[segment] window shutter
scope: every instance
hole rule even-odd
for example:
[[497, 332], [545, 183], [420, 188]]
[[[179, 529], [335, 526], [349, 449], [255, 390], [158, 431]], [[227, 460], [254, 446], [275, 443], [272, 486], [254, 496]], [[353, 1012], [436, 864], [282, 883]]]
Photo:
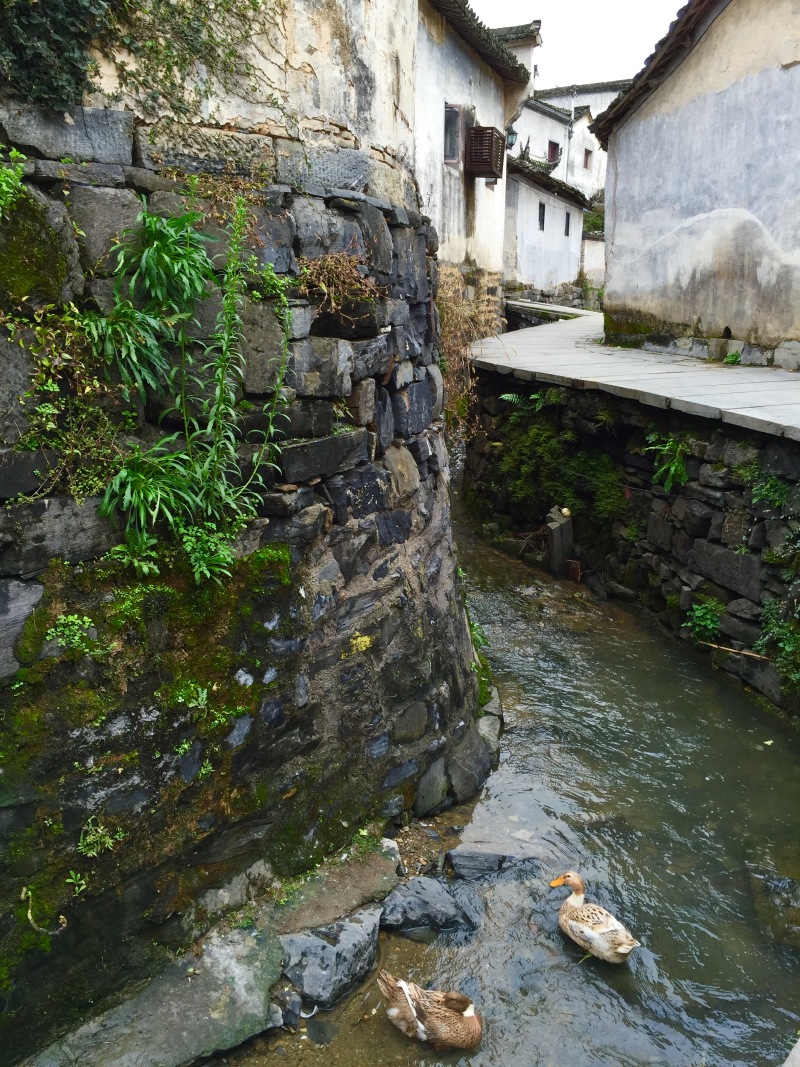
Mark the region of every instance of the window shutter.
[[495, 128], [476, 126], [470, 128], [467, 133], [466, 163], [465, 168], [466, 172], [478, 176], [493, 178], [502, 178], [505, 153], [505, 135]]

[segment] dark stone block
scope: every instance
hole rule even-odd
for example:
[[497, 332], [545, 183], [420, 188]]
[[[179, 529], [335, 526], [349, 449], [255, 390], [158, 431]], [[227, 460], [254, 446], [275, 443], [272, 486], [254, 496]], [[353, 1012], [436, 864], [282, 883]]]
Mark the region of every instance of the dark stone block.
[[31, 576], [45, 569], [53, 557], [58, 557], [70, 563], [77, 563], [104, 555], [119, 539], [112, 524], [98, 515], [98, 500], [91, 498], [80, 505], [68, 497], [43, 498], [28, 504], [12, 505], [0, 512], [0, 576]]
[[447, 770], [451, 784], [451, 790], [458, 804], [474, 795], [483, 783], [491, 770], [491, 756], [484, 741], [474, 726], [465, 733], [461, 740], [451, 751], [446, 763]]
[[368, 741], [365, 747], [366, 754], [372, 759], [379, 759], [386, 755], [389, 749], [389, 735], [385, 733], [379, 737]]
[[689, 534], [682, 530], [676, 530], [672, 542], [672, 553], [676, 560], [683, 565], [688, 564], [689, 555], [694, 544], [694, 540]]
[[234, 720], [233, 728], [222, 743], [229, 749], [236, 749], [244, 743], [253, 725], [253, 719], [248, 716], [243, 716]]
[[25, 152], [53, 160], [65, 158], [99, 163], [129, 165], [132, 161], [133, 112], [127, 111], [75, 106], [61, 112], [27, 103], [6, 100], [0, 103], [0, 138], [6, 143], [12, 143]]
[[318, 476], [327, 477], [352, 468], [357, 464], [368, 460], [366, 430], [360, 429], [350, 432], [291, 445], [285, 445], [278, 460], [285, 480], [291, 483], [303, 482]]
[[760, 559], [753, 555], [740, 555], [727, 548], [701, 540], [696, 540], [690, 554], [688, 564], [691, 568], [722, 587], [732, 590], [753, 601], [759, 601], [764, 572]]
[[427, 380], [423, 382], [415, 382], [392, 396], [392, 407], [396, 432], [406, 438], [411, 437], [425, 429], [433, 420], [433, 412], [434, 398]]
[[391, 235], [382, 211], [365, 202], [361, 208], [360, 220], [364, 243], [369, 257], [368, 261], [375, 272], [388, 276], [392, 272], [393, 258], [393, 244]]
[[[7, 214], [0, 227], [0, 297], [15, 305], [27, 300], [27, 310], [46, 304], [65, 304], [77, 298], [84, 290], [84, 277], [80, 265], [79, 250], [69, 217], [63, 204], [45, 196], [36, 187], [26, 186], [26, 195], [17, 199], [13, 211]], [[19, 263], [24, 263], [25, 270], [19, 270]]]
[[674, 528], [670, 522], [665, 518], [651, 512], [648, 523], [647, 540], [659, 548], [668, 552], [671, 546]]
[[424, 301], [430, 297], [426, 269], [426, 251], [424, 238], [410, 229], [395, 228], [391, 230], [395, 253], [394, 268], [396, 275], [396, 281], [392, 291], [392, 296], [402, 296], [414, 303]]
[[385, 777], [381, 785], [380, 789], [387, 789], [414, 776], [419, 771], [419, 766], [416, 759], [410, 759], [392, 768]]
[[28, 494], [38, 489], [49, 470], [56, 463], [57, 455], [53, 450], [30, 452], [16, 452], [8, 450], [0, 452], [0, 500], [10, 500], [22, 494]]
[[283, 410], [288, 417], [288, 423], [284, 419], [279, 420], [280, 433], [287, 438], [306, 437], [324, 437], [332, 434], [334, 423], [334, 405], [332, 400], [300, 398], [289, 405]]
[[349, 341], [339, 338], [313, 336], [291, 343], [288, 382], [296, 391], [299, 396], [312, 397], [348, 397], [352, 390], [353, 352]]
[[319, 536], [324, 528], [329, 511], [323, 503], [315, 503], [288, 517], [272, 517], [261, 535], [261, 544], [272, 543], [285, 543], [295, 548], [302, 548]]
[[311, 197], [293, 197], [291, 210], [296, 226], [294, 247], [298, 254], [309, 259], [314, 259], [326, 254], [348, 252], [363, 259], [364, 248], [361, 230], [353, 216], [344, 217], [340, 214], [325, 207], [324, 202]]
[[296, 224], [292, 213], [274, 207], [264, 206], [251, 209], [256, 221], [248, 237], [248, 248], [255, 256], [260, 266], [271, 263], [277, 273], [282, 274], [299, 272], [293, 245], [296, 234]]
[[126, 169], [119, 165], [95, 163], [73, 164], [65, 164], [50, 160], [35, 160], [34, 180], [41, 185], [62, 185], [66, 182], [72, 186], [79, 185], [114, 188], [123, 188], [126, 184]]
[[343, 478], [348, 487], [349, 501], [354, 516], [360, 518], [387, 509], [391, 488], [390, 475], [385, 469], [371, 464], [347, 472]]
[[400, 509], [381, 513], [376, 516], [376, 524], [381, 542], [385, 545], [404, 543], [410, 535], [413, 523], [413, 518], [411, 512]]
[[244, 362], [243, 386], [246, 393], [260, 395], [272, 393], [278, 385], [283, 354], [284, 332], [274, 313], [275, 305], [273, 301], [244, 300], [241, 312], [241, 351]]
[[195, 779], [200, 769], [202, 763], [203, 749], [200, 741], [195, 740], [190, 749], [178, 762], [178, 768], [181, 778], [187, 785]]
[[726, 612], [720, 617], [720, 630], [725, 635], [743, 643], [747, 648], [751, 648], [761, 635], [761, 630], [759, 626], [744, 621]]
[[376, 436], [376, 456], [383, 456], [395, 437], [395, 426], [392, 402], [389, 392], [384, 388], [379, 386], [376, 391], [375, 405], [374, 428]]
[[387, 335], [382, 334], [367, 340], [353, 341], [351, 346], [353, 355], [352, 372], [352, 377], [355, 382], [368, 377], [383, 377], [388, 373], [391, 365], [391, 355]]
[[67, 204], [68, 214], [81, 232], [77, 234], [81, 263], [85, 270], [105, 274], [112, 274], [116, 261], [114, 257], [109, 256], [110, 249], [123, 230], [135, 227], [142, 208], [141, 202], [134, 192], [128, 189], [98, 188], [87, 186], [72, 186]]
[[349, 503], [349, 497], [347, 485], [344, 479], [340, 474], [326, 480], [322, 486], [322, 494], [327, 500], [334, 512], [334, 521], [341, 526], [348, 521], [349, 513], [348, 509]]
[[268, 698], [263, 701], [259, 714], [262, 720], [271, 728], [276, 728], [284, 724], [286, 718], [281, 701], [276, 698]]
[[398, 713], [393, 726], [393, 735], [395, 740], [399, 742], [406, 742], [416, 740], [423, 736], [426, 730], [428, 722], [428, 710], [424, 702], [418, 701], [409, 705]]
[[314, 501], [314, 493], [312, 487], [301, 487], [290, 492], [274, 492], [263, 495], [258, 510], [260, 515], [282, 517], [293, 515], [299, 511], [312, 505]]

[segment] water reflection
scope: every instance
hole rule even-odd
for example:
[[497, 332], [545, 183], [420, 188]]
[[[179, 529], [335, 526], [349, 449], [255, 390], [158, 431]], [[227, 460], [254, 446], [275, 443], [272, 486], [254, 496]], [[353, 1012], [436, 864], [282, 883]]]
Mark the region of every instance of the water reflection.
[[[407, 1041], [384, 1018], [374, 983], [323, 1022], [325, 1046], [282, 1037], [283, 1063], [370, 1065], [444, 1064], [600, 1067], [655, 1064], [671, 1067], [772, 1067], [783, 1062], [800, 1026], [800, 972], [797, 949], [772, 941], [757, 921], [752, 871], [776, 863], [796, 866], [800, 803], [799, 746], [736, 685], [638, 616], [593, 600], [575, 586], [534, 579], [530, 571], [465, 539], [459, 551], [468, 576], [471, 611], [491, 640], [490, 656], [510, 724], [502, 759], [464, 833], [464, 843], [514, 856], [499, 873], [482, 882], [455, 884], [484, 915], [476, 932], [443, 936], [427, 947], [392, 938], [382, 939], [383, 966], [420, 982], [463, 989], [479, 1004], [486, 1020], [483, 1042], [473, 1053], [443, 1055]], [[548, 887], [550, 879], [570, 866], [583, 873], [589, 896], [616, 914], [644, 945], [619, 968], [589, 958], [557, 929], [557, 912], [565, 891]], [[238, 1061], [253, 1066], [275, 1060], [253, 1049]]]

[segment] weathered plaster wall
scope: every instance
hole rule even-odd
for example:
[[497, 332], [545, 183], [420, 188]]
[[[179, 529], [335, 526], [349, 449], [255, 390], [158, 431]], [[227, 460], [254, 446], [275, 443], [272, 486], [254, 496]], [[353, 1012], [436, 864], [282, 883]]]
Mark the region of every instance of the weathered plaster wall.
[[[504, 277], [507, 282], [516, 282], [544, 289], [550, 289], [561, 283], [574, 281], [580, 268], [583, 212], [581, 208], [540, 189], [518, 176], [510, 176], [508, 180], [504, 245]], [[539, 230], [539, 204], [545, 204], [545, 230]], [[565, 216], [568, 211], [570, 215], [570, 234], [565, 236]]]
[[518, 134], [517, 142], [511, 151], [512, 155], [519, 156], [527, 147], [530, 160], [548, 162], [548, 142], [553, 141], [561, 147], [562, 155], [558, 165], [552, 172], [552, 176], [565, 181], [566, 151], [568, 136], [569, 120], [567, 116], [562, 119], [543, 114], [529, 107], [524, 107], [513, 125]]
[[[592, 117], [584, 115], [576, 120], [573, 127], [573, 134], [569, 148], [569, 158], [566, 165], [564, 180], [579, 190], [588, 198], [604, 189], [607, 157], [597, 140], [588, 128]], [[589, 167], [584, 166], [585, 152], [587, 148], [591, 153]]]
[[[498, 237], [503, 228], [505, 177], [492, 186], [484, 179], [464, 174], [463, 157], [467, 124], [489, 126], [505, 131], [506, 109], [509, 105], [501, 78], [455, 35], [442, 16], [422, 0], [417, 35], [416, 69], [415, 142], [416, 174], [423, 208], [431, 217], [440, 237], [440, 258], [448, 263], [474, 265], [491, 272], [499, 272], [502, 267], [502, 247]], [[462, 161], [458, 164], [444, 164], [444, 103], [462, 107]]]
[[[417, 12], [417, 0], [402, 0], [393, 6], [391, 19], [369, 0], [302, 0], [270, 10], [262, 32], [242, 52], [258, 73], [255, 92], [251, 81], [235, 94], [217, 85], [203, 109], [199, 124], [156, 137], [156, 151], [175, 144], [200, 149], [206, 130], [227, 130], [261, 139], [259, 149], [264, 164], [275, 169], [276, 181], [302, 180], [305, 185], [357, 189], [417, 208], [411, 173], [413, 152], [412, 121]], [[104, 62], [102, 89], [112, 95], [119, 88], [114, 70]], [[136, 110], [135, 101], [123, 95], [123, 104]], [[144, 130], [139, 150], [146, 152], [147, 134]]]
[[[49, 454], [14, 450], [30, 411], [18, 398], [29, 389], [35, 365], [31, 351], [0, 336], [0, 863], [0, 1010], [0, 1065], [13, 1063], [59, 1027], [82, 1017], [206, 928], [213, 913], [233, 907], [347, 842], [365, 818], [387, 818], [413, 806], [418, 815], [475, 791], [490, 762], [476, 727], [477, 684], [451, 540], [447, 456], [442, 422], [443, 388], [435, 349], [435, 235], [421, 216], [385, 201], [282, 184], [259, 189], [265, 200], [252, 208], [249, 248], [284, 277], [297, 269], [297, 259], [350, 249], [370, 257], [371, 276], [384, 292], [356, 321], [320, 314], [316, 302], [293, 298], [285, 434], [277, 472], [268, 472], [256, 519], [242, 533], [232, 577], [197, 586], [188, 572], [162, 562], [160, 576], [145, 578], [102, 556], [122, 539], [119, 526], [100, 517], [97, 500], [51, 495], [31, 502], [18, 499], [40, 487]], [[122, 227], [135, 226], [143, 194], [151, 211], [179, 214], [187, 209], [180, 182], [130, 165], [134, 133], [130, 113], [73, 109], [73, 120], [34, 111], [12, 116], [28, 154], [26, 193], [35, 208], [31, 219], [11, 213], [3, 222], [0, 265], [26, 258], [40, 273], [0, 272], [0, 300], [106, 308], [110, 289], [108, 249]], [[242, 304], [243, 432], [259, 429], [263, 402], [274, 390], [283, 337], [269, 305], [248, 297]], [[95, 637], [83, 652], [45, 637], [60, 616], [89, 617]], [[153, 397], [120, 445], [149, 444], [162, 434]], [[93, 857], [79, 851], [81, 832], [94, 817], [115, 835], [112, 847]], [[218, 308], [211, 298], [197, 307], [197, 339], [209, 341]], [[217, 247], [226, 234], [208, 215], [201, 226]], [[78, 871], [87, 887], [76, 895], [67, 878]], [[21, 898], [23, 886], [31, 890], [31, 918]]]
[[581, 268], [593, 287], [600, 288], [604, 286], [605, 270], [605, 247], [603, 239], [589, 239], [582, 240], [581, 251]]
[[[795, 116], [800, 95], [800, 4], [795, 0], [732, 0], [681, 64], [613, 134], [609, 143], [606, 231], [608, 271], [606, 306], [611, 334], [640, 333], [707, 336], [733, 336], [768, 348], [800, 336], [800, 212], [793, 151]], [[776, 25], [796, 32], [775, 32]]]

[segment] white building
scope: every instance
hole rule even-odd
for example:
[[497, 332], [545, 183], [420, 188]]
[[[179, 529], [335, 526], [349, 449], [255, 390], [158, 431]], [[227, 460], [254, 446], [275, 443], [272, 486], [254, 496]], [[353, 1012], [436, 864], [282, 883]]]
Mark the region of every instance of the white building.
[[504, 238], [504, 278], [506, 282], [547, 290], [560, 284], [574, 282], [580, 270], [583, 211], [588, 203], [580, 192], [548, 173], [546, 167], [516, 156], [509, 155]]
[[[415, 170], [423, 207], [438, 230], [440, 241], [440, 261], [499, 274], [502, 269], [502, 236], [505, 210], [505, 173], [506, 129], [530, 90], [531, 55], [540, 42], [538, 21], [521, 28], [514, 53], [508, 49], [476, 17], [465, 0], [420, 0], [416, 47], [414, 127]], [[526, 58], [527, 66], [518, 57]]]
[[800, 198], [797, 169], [797, 115], [800, 98], [800, 8], [795, 0], [693, 0], [684, 7], [630, 88], [595, 122], [594, 131], [609, 150], [606, 208], [607, 282], [605, 296], [606, 325], [609, 336], [687, 336], [731, 338], [769, 349], [782, 345], [782, 366], [800, 366]]

